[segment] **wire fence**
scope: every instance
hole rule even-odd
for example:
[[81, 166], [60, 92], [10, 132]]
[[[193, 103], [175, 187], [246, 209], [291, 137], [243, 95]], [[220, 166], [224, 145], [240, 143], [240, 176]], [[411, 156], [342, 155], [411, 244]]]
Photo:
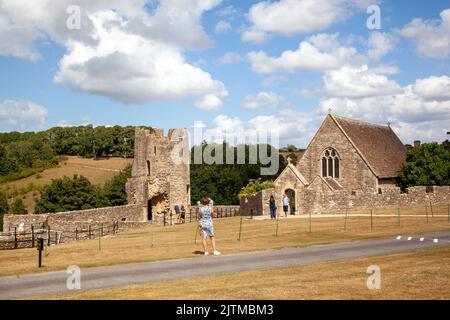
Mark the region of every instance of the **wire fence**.
[[32, 224], [29, 229], [14, 227], [14, 230], [4, 232], [0, 232], [0, 250], [26, 248], [32, 248], [38, 246], [38, 239], [44, 239], [45, 246], [56, 245], [62, 242], [77, 240], [93, 239], [107, 235], [116, 234], [119, 230], [119, 221], [113, 221], [105, 223], [89, 224], [82, 226], [78, 226], [71, 230], [54, 230], [49, 226], [41, 226], [37, 227]]
[[[172, 212], [163, 214], [162, 217], [163, 222], [162, 223], [163, 226], [169, 226], [175, 224], [180, 224], [196, 222], [198, 221], [197, 207], [191, 207], [188, 211], [177, 214]], [[241, 215], [240, 214], [240, 208], [237, 206], [218, 206], [213, 208], [213, 218], [227, 218]]]

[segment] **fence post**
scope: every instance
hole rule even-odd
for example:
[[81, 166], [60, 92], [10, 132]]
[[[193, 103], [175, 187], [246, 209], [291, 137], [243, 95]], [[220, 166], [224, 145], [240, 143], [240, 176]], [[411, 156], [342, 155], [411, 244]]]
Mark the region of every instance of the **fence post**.
[[251, 216], [251, 219], [253, 219], [253, 210], [252, 208], [250, 212]]
[[78, 229], [76, 226], [75, 235], [75, 240], [78, 241]]
[[370, 216], [371, 230], [373, 229], [373, 211], [371, 208], [370, 212]]
[[48, 243], [47, 241], [49, 247], [51, 243], [51, 238], [50, 227], [48, 224], [47, 228], [48, 238]]
[[189, 217], [190, 215], [190, 221], [189, 221], [191, 224], [192, 220], [192, 209], [191, 207], [189, 211], [190, 213]]
[[14, 247], [16, 250], [18, 246], [17, 241], [17, 227], [14, 227]]
[[174, 212], [170, 211], [170, 225], [173, 225], [173, 213]]
[[397, 212], [398, 222], [398, 226], [400, 226], [400, 208], [397, 208]]
[[35, 226], [31, 225], [32, 240], [32, 246], [34, 249], [35, 244], [34, 246], [35, 240], [34, 231], [34, 227]]
[[99, 227], [97, 230], [98, 234], [99, 246], [99, 251], [101, 251], [101, 232], [100, 234], [101, 230]]
[[309, 233], [312, 233], [312, 213], [310, 209], [309, 212]]
[[101, 228], [100, 231], [101, 229], [100, 237], [103, 237], [103, 223], [101, 223]]
[[241, 215], [240, 220], [240, 225], [238, 239], [236, 240], [240, 241], [241, 240], [242, 226], [243, 217]]
[[166, 212], [164, 212], [163, 219], [164, 219], [163, 224], [164, 228], [166, 225]]
[[88, 236], [90, 240], [91, 238], [91, 226], [89, 223], [88, 230]]
[[279, 220], [279, 214], [277, 214], [277, 218], [276, 221], [277, 219], [276, 224], [276, 236], [278, 236], [278, 232]]
[[434, 214], [433, 207], [430, 199], [430, 206], [431, 214], [432, 218], [434, 218]]
[[348, 211], [348, 207], [345, 212], [344, 223], [344, 230], [346, 230], [347, 221]]
[[426, 219], [427, 225], [429, 223], [428, 212], [428, 208], [429, 207], [425, 206], [426, 212]]

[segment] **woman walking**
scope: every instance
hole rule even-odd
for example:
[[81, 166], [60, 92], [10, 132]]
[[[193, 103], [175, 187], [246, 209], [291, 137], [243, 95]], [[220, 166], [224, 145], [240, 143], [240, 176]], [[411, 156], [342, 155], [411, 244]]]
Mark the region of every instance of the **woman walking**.
[[276, 203], [273, 195], [271, 195], [269, 203], [271, 219], [276, 219]]
[[220, 252], [216, 250], [216, 247], [214, 235], [214, 229], [212, 219], [212, 215], [210, 203], [210, 199], [206, 197], [202, 199], [202, 205], [199, 209], [199, 221], [200, 219], [199, 225], [201, 229], [202, 241], [205, 256], [208, 255], [207, 249], [207, 245], [206, 241], [208, 236], [210, 238], [214, 256], [215, 255], [220, 255]]

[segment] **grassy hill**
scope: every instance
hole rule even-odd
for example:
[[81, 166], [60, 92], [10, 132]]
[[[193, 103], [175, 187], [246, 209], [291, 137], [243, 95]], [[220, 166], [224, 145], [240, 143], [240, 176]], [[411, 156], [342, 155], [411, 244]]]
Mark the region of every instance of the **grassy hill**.
[[0, 184], [0, 190], [19, 198], [22, 198], [30, 214], [34, 211], [35, 199], [38, 199], [40, 194], [40, 188], [50, 183], [52, 179], [61, 178], [65, 176], [71, 177], [76, 174], [85, 176], [92, 184], [101, 185], [108, 181], [126, 167], [127, 165], [132, 163], [133, 159], [129, 158], [121, 158], [117, 157], [105, 159], [94, 160], [90, 158], [85, 158], [74, 156], [68, 156], [56, 167], [45, 170], [39, 174], [11, 182], [8, 182]]

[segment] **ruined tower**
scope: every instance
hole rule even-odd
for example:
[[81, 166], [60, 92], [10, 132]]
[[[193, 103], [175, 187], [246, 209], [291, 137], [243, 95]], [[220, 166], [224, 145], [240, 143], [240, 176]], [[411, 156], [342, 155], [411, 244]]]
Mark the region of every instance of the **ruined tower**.
[[190, 153], [189, 148], [188, 133], [186, 129], [170, 129], [167, 136], [164, 135], [163, 129], [146, 129], [136, 128], [135, 133], [135, 148], [132, 172], [132, 177], [128, 180], [126, 189], [128, 197], [128, 204], [142, 204], [143, 219], [153, 221], [157, 224], [163, 223], [164, 216], [168, 217], [171, 213], [174, 214], [174, 209], [177, 204], [180, 208], [182, 204], [187, 210], [190, 204], [190, 172], [189, 167]]

